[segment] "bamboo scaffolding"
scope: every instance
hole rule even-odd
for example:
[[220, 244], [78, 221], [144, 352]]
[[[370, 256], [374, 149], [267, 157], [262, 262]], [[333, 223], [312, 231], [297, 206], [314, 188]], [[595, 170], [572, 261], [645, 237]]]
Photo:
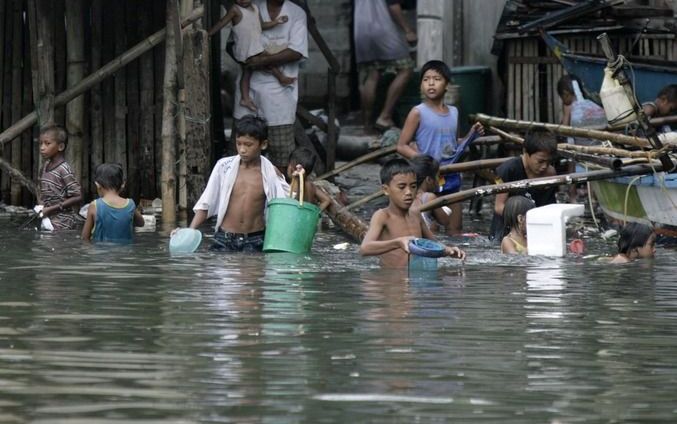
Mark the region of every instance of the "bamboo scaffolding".
[[650, 148], [651, 146], [647, 140], [639, 137], [623, 135], [604, 131], [572, 127], [563, 125], [537, 122], [531, 121], [515, 120], [490, 116], [483, 114], [475, 114], [474, 119], [488, 126], [526, 130], [533, 129], [545, 130], [555, 134], [567, 136], [588, 138], [597, 140], [610, 141], [614, 143], [627, 145], [635, 147]]
[[530, 188], [542, 188], [561, 185], [567, 185], [590, 181], [602, 180], [616, 177], [648, 174], [655, 171], [658, 172], [662, 170], [662, 165], [656, 161], [649, 165], [635, 165], [623, 168], [617, 171], [611, 170], [603, 170], [561, 175], [557, 176], [522, 180], [500, 184], [488, 185], [466, 190], [440, 197], [424, 204], [421, 208], [421, 212], [464, 201], [472, 198], [489, 196], [504, 193], [509, 193], [520, 192]]
[[[166, 34], [166, 28], [158, 31], [111, 61], [96, 71], [84, 78], [78, 85], [66, 90], [55, 97], [54, 102], [55, 107], [62, 106], [77, 96], [90, 90], [91, 88], [146, 52], [165, 40]], [[21, 119], [5, 130], [0, 135], [0, 143], [3, 144], [11, 140], [37, 122], [38, 114], [34, 111]], [[197, 8], [182, 24], [182, 29], [200, 18], [204, 12], [204, 8]]]
[[389, 154], [396, 153], [396, 145], [391, 146], [379, 149], [366, 154], [333, 170], [325, 173], [316, 178], [319, 180], [327, 179], [363, 163], [371, 161]]

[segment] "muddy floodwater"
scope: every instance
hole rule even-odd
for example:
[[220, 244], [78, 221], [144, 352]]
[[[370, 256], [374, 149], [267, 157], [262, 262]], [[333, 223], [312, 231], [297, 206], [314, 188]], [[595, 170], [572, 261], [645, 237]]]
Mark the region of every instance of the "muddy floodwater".
[[168, 254], [166, 234], [141, 233], [132, 247], [85, 246], [72, 234], [48, 235], [16, 230], [19, 223], [2, 218], [0, 228], [0, 423], [393, 423], [432, 422], [487, 423], [677, 422], [677, 251], [659, 246], [656, 259], [613, 268], [594, 255], [613, 253], [613, 241], [590, 240], [590, 257], [540, 258], [511, 258], [498, 254], [497, 248], [478, 238], [462, 239], [469, 261], [442, 260], [438, 272], [421, 275], [379, 270], [376, 260], [360, 258], [355, 243], [340, 251], [333, 246], [347, 240], [333, 230], [318, 234], [312, 255], [300, 256], [283, 254], [227, 255], [208, 253], [204, 243], [198, 254], [174, 257]]

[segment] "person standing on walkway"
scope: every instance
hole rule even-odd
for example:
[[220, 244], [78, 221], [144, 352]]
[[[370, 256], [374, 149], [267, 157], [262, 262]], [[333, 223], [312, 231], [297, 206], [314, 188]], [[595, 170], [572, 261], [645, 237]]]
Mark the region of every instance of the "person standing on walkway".
[[[375, 128], [383, 130], [394, 125], [392, 117], [395, 106], [413, 73], [414, 62], [409, 53], [409, 44], [417, 43], [417, 36], [406, 21], [402, 13], [401, 0], [355, 0], [354, 19], [354, 36], [356, 60], [358, 66], [360, 82], [361, 105], [365, 130], [371, 131]], [[396, 76], [388, 88], [383, 107], [375, 121], [372, 116], [377, 85], [380, 77], [386, 71], [395, 71]]]
[[[249, 91], [250, 97], [257, 108], [257, 114], [268, 122], [268, 144], [267, 157], [279, 169], [286, 169], [288, 157], [295, 148], [294, 126], [298, 99], [298, 79], [300, 63], [308, 57], [307, 19], [304, 10], [289, 0], [257, 0], [257, 4], [262, 21], [267, 22], [276, 21], [282, 16], [288, 16], [287, 21], [263, 32], [261, 36], [264, 48], [268, 52], [278, 51], [274, 54], [254, 56], [248, 59], [245, 65], [254, 71], [251, 77]], [[241, 90], [235, 90], [235, 96], [233, 117], [237, 120], [253, 112], [241, 104]], [[286, 76], [294, 79], [293, 83], [284, 85], [268, 70], [272, 67], [277, 67]], [[238, 76], [237, 87], [242, 76], [241, 70]], [[233, 141], [238, 136], [234, 134]]]

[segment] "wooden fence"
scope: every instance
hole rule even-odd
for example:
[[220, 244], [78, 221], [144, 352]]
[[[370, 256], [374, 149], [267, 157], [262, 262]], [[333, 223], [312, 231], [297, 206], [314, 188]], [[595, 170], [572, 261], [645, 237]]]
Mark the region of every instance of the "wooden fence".
[[[544, 122], [559, 122], [561, 115], [561, 103], [556, 87], [558, 80], [565, 74], [565, 70], [540, 38], [518, 38], [505, 40], [506, 46], [504, 52], [507, 71], [504, 76], [507, 88], [506, 110], [508, 118]], [[677, 59], [677, 45], [674, 35], [659, 34], [653, 35], [643, 35], [636, 43], [636, 35], [610, 36], [618, 45], [618, 54], [673, 61]], [[582, 54], [603, 55], [594, 34], [572, 36], [557, 36], [558, 40], [568, 47], [573, 52]]]
[[[153, 48], [117, 72], [113, 77], [105, 79], [84, 95], [84, 119], [80, 128], [73, 129], [66, 107], [54, 108], [54, 122], [69, 128], [71, 140], [77, 144], [67, 149], [67, 156], [80, 178], [86, 199], [90, 199], [94, 190], [91, 178], [94, 167], [101, 162], [117, 162], [122, 164], [127, 176], [127, 195], [136, 199], [152, 199], [160, 195], [162, 94], [163, 90], [164, 48]], [[79, 68], [88, 75], [166, 25], [166, 0], [49, 0], [50, 27], [53, 58], [54, 93], [59, 94], [71, 85], [69, 76]], [[4, 130], [36, 108], [36, 67], [33, 62], [41, 59], [36, 53], [35, 31], [31, 32], [29, 8], [34, 0], [0, 0], [0, 124]], [[195, 132], [205, 141], [204, 149], [188, 153], [187, 173], [206, 174], [211, 164], [208, 114], [191, 115], [190, 102], [194, 100], [209, 103], [209, 79], [195, 82], [205, 87], [207, 99], [204, 92], [187, 98], [186, 117], [188, 133]], [[41, 163], [37, 138], [38, 127], [35, 126], [10, 142], [4, 144], [0, 150], [2, 158], [30, 178], [37, 179]], [[5, 203], [30, 205], [35, 203], [30, 193], [4, 172], [0, 177], [0, 193]], [[84, 43], [83, 57], [77, 57], [69, 47], [78, 42]], [[186, 49], [196, 48], [195, 43], [188, 43]], [[76, 10], [67, 10], [76, 3]], [[209, 61], [208, 49], [204, 60]], [[74, 32], [74, 27], [79, 29], [80, 35]], [[197, 51], [196, 56], [205, 54]]]

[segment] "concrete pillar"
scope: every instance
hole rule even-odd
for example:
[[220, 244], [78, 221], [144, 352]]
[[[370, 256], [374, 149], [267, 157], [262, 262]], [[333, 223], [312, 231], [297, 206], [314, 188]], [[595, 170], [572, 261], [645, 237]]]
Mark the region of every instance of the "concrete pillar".
[[433, 59], [442, 60], [444, 56], [444, 6], [447, 1], [433, 0], [418, 0], [417, 7], [417, 33], [418, 37], [417, 56], [417, 65], [419, 68], [426, 62]]

